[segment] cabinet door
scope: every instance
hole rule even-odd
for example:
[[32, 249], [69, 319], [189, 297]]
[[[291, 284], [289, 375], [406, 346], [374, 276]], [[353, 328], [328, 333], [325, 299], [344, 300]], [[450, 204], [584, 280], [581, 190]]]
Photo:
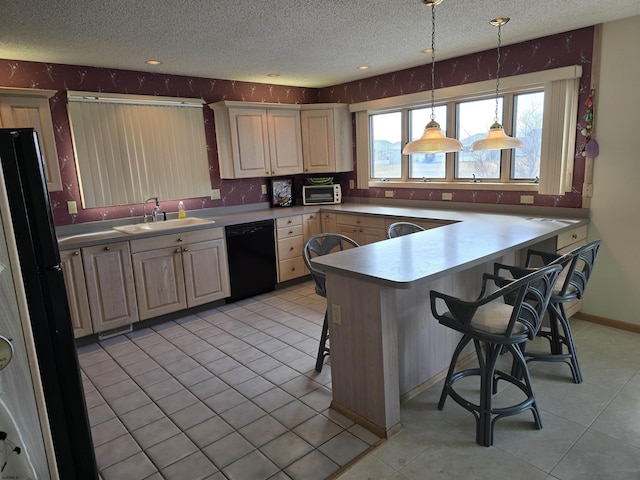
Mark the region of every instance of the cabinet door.
[[110, 244], [83, 248], [82, 253], [85, 277], [94, 333], [124, 326], [139, 320], [136, 304], [135, 290], [129, 245], [128, 241]]
[[384, 240], [388, 237], [385, 229], [378, 228], [374, 227], [361, 227], [359, 231], [361, 240], [360, 245], [364, 245]]
[[0, 115], [2, 128], [20, 128], [29, 127], [34, 128], [38, 135], [48, 191], [62, 191], [62, 185], [50, 107], [48, 98], [38, 97], [0, 96]]
[[193, 244], [183, 248], [182, 255], [184, 271], [184, 280], [188, 306], [190, 307], [222, 299], [230, 296], [230, 286], [225, 243], [223, 239], [219, 239]]
[[300, 113], [297, 109], [292, 111], [286, 110], [267, 110], [270, 162], [271, 168], [270, 175], [286, 175], [303, 173], [300, 117]]
[[322, 231], [320, 218], [321, 219], [320, 213], [313, 213], [311, 214], [303, 214], [303, 241], [305, 242], [311, 237], [322, 232]]
[[139, 315], [142, 320], [185, 309], [187, 305], [183, 275], [183, 265], [180, 247], [171, 247], [131, 254], [137, 295], [137, 300]]
[[60, 251], [61, 262], [61, 266], [63, 273], [72, 324], [75, 338], [82, 337], [93, 333], [88, 296], [81, 254], [79, 249]]
[[332, 213], [321, 213], [321, 223], [322, 233], [338, 233], [336, 222], [336, 214]]
[[333, 111], [330, 109], [312, 110], [302, 111], [301, 116], [303, 145], [304, 173], [322, 173], [333, 172], [336, 170], [335, 147], [334, 122]]
[[245, 178], [269, 176], [271, 171], [270, 160], [268, 126], [266, 109], [250, 108], [229, 108], [230, 131], [235, 178]]

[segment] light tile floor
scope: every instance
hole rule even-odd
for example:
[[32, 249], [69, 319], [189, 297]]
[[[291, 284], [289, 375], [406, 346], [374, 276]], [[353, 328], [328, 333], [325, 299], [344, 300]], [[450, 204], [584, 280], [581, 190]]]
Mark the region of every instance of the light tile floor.
[[[530, 366], [544, 427], [536, 431], [529, 412], [497, 422], [493, 448], [479, 447], [475, 442], [475, 423], [469, 413], [449, 399], [442, 412], [436, 406], [443, 382], [439, 382], [401, 406], [403, 430], [385, 443], [330, 409], [330, 365], [317, 375], [313, 368], [325, 301], [314, 293], [312, 283], [307, 282], [289, 288], [189, 316], [79, 349], [90, 419], [101, 475], [105, 480], [150, 479], [320, 479], [335, 477], [344, 480], [492, 479], [640, 479], [640, 335], [571, 319], [585, 381], [580, 385], [573, 384], [566, 364], [535, 363]], [[514, 389], [506, 386], [497, 396], [497, 401], [513, 401]], [[468, 393], [473, 395], [475, 385], [468, 385]]]
[[[442, 386], [442, 380], [401, 406], [401, 416], [404, 429], [398, 434], [382, 444], [337, 477], [341, 480], [506, 479], [552, 479], [567, 480], [640, 479], [640, 335], [573, 319], [572, 325], [584, 380], [580, 385], [572, 383], [569, 367], [563, 363], [540, 362], [529, 365], [544, 428], [536, 431], [530, 412], [497, 421], [494, 433], [494, 445], [488, 449], [475, 444], [475, 422], [469, 413], [449, 398], [442, 412], [436, 409]], [[500, 391], [495, 400], [513, 403], [515, 387], [508, 386]], [[537, 340], [529, 349], [542, 348], [541, 340]], [[470, 395], [476, 388], [469, 388], [466, 392]]]
[[379, 442], [379, 438], [329, 408], [331, 397], [331, 368], [327, 363], [319, 375], [314, 368], [326, 300], [316, 295], [311, 281], [290, 287], [160, 324], [79, 348], [78, 352], [98, 466], [103, 480], [181, 479], [294, 480], [324, 480]]

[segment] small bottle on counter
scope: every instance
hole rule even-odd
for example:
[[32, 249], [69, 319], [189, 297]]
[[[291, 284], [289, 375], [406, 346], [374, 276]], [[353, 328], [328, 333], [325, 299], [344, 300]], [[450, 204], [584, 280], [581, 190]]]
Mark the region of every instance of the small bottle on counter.
[[183, 219], [187, 217], [183, 201], [179, 201], [178, 208], [178, 217], [179, 219]]

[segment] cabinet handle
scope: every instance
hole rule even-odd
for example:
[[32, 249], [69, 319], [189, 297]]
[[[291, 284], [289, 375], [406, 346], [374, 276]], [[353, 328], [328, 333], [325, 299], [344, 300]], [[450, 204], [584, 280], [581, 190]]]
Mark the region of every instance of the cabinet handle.
[[295, 249], [292, 247], [290, 247], [290, 251], [293, 251]]
[[181, 252], [181, 248], [179, 246], [175, 251], [175, 253], [179, 253]]
[[79, 252], [81, 251], [78, 250], [74, 251], [73, 255], [76, 256], [77, 256], [81, 253]]
[[357, 219], [356, 222], [357, 223], [359, 224], [361, 221], [360, 219]]
[[110, 247], [108, 246], [103, 249], [106, 251], [110, 251]]
[[183, 240], [180, 236], [177, 240], [178, 242], [182, 242]]
[[187, 252], [188, 251], [188, 247], [184, 247], [182, 250], [183, 252]]
[[290, 230], [289, 233], [289, 235], [292, 235], [293, 233], [294, 232]]
[[294, 272], [295, 271], [295, 267], [292, 267], [291, 271]]
[[576, 235], [575, 233], [571, 235], [572, 239], [577, 239], [577, 233]]
[[292, 221], [290, 218], [287, 223], [290, 224], [292, 223]]

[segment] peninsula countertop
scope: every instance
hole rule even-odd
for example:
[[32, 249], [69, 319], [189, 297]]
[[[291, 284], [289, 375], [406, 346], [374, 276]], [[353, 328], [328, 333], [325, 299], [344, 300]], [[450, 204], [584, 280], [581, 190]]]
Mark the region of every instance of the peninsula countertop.
[[587, 219], [546, 218], [507, 214], [441, 211], [425, 211], [426, 218], [456, 222], [444, 226], [320, 257], [311, 260], [320, 269], [390, 285], [396, 288], [408, 288], [415, 283], [431, 281], [446, 275], [464, 270], [500, 257], [506, 252], [521, 249], [588, 223]]

